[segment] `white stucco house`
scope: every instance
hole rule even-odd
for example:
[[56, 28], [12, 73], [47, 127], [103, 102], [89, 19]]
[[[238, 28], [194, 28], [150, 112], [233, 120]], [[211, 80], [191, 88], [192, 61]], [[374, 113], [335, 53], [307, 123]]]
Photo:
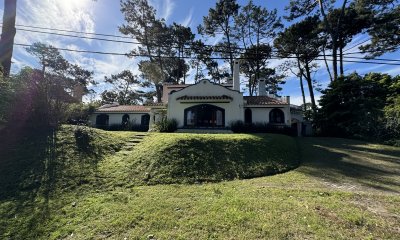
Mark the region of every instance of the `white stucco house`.
[[149, 112], [150, 114], [150, 108], [140, 105], [127, 105], [111, 104], [107, 104], [97, 109], [94, 113], [90, 115], [89, 120], [93, 126], [102, 128], [107, 127], [114, 125], [119, 125], [129, 123], [135, 125], [149, 126], [150, 117]]
[[91, 120], [94, 125], [120, 124], [127, 121], [133, 121], [138, 124], [149, 125], [153, 124], [163, 117], [176, 120], [178, 124], [178, 128], [196, 128], [219, 129], [229, 128], [231, 123], [238, 121], [242, 121], [247, 124], [258, 123], [267, 123], [278, 126], [292, 126], [290, 96], [280, 97], [271, 96], [266, 93], [264, 80], [260, 81], [258, 96], [243, 96], [243, 92], [240, 92], [239, 71], [239, 62], [235, 60], [233, 81], [229, 84], [217, 84], [207, 80], [202, 80], [194, 84], [169, 84], [167, 83], [163, 85], [163, 95], [161, 103], [154, 103], [143, 106], [132, 106], [110, 105], [104, 106], [100, 108], [91, 116]]

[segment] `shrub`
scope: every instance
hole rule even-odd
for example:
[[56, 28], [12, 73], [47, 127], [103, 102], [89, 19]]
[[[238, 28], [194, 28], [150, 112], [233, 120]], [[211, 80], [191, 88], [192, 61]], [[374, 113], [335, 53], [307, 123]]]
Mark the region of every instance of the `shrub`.
[[89, 115], [93, 113], [96, 109], [98, 106], [95, 104], [75, 103], [71, 104], [69, 104], [67, 110], [65, 114], [66, 114], [67, 123], [75, 125], [78, 124], [86, 124], [89, 118]]
[[135, 124], [131, 124], [130, 129], [131, 130], [133, 131], [146, 132], [149, 130], [149, 126], [147, 125]]
[[258, 123], [246, 124], [242, 121], [238, 120], [239, 121], [235, 121], [230, 124], [231, 128], [232, 131], [236, 133], [272, 133], [283, 134], [291, 136], [297, 136], [297, 130], [285, 125], [275, 125], [267, 123], [263, 123], [259, 122]]
[[110, 125], [106, 128], [106, 130], [113, 131], [120, 131], [127, 130], [124, 128], [126, 127], [121, 124], [112, 124]]
[[251, 129], [250, 125], [246, 124], [243, 121], [239, 120], [237, 121], [235, 121], [230, 124], [231, 130], [236, 133], [245, 133], [250, 132], [250, 127]]
[[155, 122], [153, 129], [151, 129], [157, 132], [175, 132], [177, 129], [178, 123], [176, 119], [172, 119], [162, 118], [163, 119], [156, 123]]
[[124, 125], [122, 124], [113, 124], [109, 126], [103, 127], [97, 127], [99, 128], [110, 131], [131, 131], [146, 132], [149, 130], [149, 126], [147, 125], [135, 124], [133, 123], [129, 123]]
[[91, 131], [89, 127], [80, 125], [81, 126], [76, 126], [74, 133], [76, 144], [76, 145], [79, 150], [86, 151], [90, 148], [91, 138]]

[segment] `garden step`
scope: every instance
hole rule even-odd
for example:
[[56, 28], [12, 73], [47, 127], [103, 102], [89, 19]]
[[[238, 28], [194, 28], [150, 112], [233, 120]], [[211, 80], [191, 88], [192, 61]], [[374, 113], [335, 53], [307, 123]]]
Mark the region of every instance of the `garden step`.
[[174, 133], [190, 133], [207, 134], [230, 134], [234, 132], [232, 130], [220, 129], [179, 129]]
[[[146, 134], [138, 134], [133, 136], [128, 140], [126, 142], [122, 148], [121, 149], [121, 150], [126, 151], [130, 151], [134, 149], [134, 148], [137, 144], [142, 142], [144, 137], [148, 135]], [[128, 153], [124, 153], [125, 156]]]
[[122, 149], [124, 150], [128, 150], [128, 151], [133, 149], [134, 148], [134, 144], [133, 146], [126, 146]]
[[137, 145], [134, 143], [129, 143], [125, 145], [124, 144], [123, 149], [125, 147], [129, 147]]

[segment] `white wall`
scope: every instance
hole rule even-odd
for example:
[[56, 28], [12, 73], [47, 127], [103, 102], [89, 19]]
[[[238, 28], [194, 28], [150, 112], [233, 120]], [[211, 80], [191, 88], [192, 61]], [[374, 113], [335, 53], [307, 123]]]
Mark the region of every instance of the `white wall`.
[[89, 118], [90, 122], [91, 125], [94, 126], [96, 125], [96, 118], [98, 115], [105, 114], [109, 116], [109, 125], [120, 124], [122, 123], [122, 119], [123, 115], [128, 114], [130, 118], [129, 119], [132, 124], [141, 124], [141, 118], [142, 116], [148, 114], [146, 113], [93, 113], [95, 114], [91, 114]]
[[268, 108], [263, 108], [252, 106], [248, 106], [244, 108], [250, 108], [252, 112], [252, 123], [268, 123], [269, 121], [269, 112], [275, 108], [282, 110], [284, 112], [285, 122], [286, 125], [291, 126], [291, 117], [289, 105], [268, 105]]
[[[241, 93], [237, 91], [234, 91], [220, 85], [211, 83], [207, 80], [203, 80], [198, 83], [185, 88], [179, 91], [173, 93], [169, 95], [168, 100], [168, 108], [167, 115], [168, 119], [175, 118], [178, 122], [178, 127], [184, 127], [184, 110], [189, 107], [202, 104], [208, 104], [216, 106], [225, 109], [225, 127], [229, 126], [230, 122], [238, 120], [244, 120], [243, 101], [243, 97]], [[225, 95], [233, 98], [233, 100], [225, 100], [225, 102], [221, 102], [221, 100], [210, 101], [204, 100], [194, 102], [186, 101], [180, 101], [175, 99], [184, 96], [221, 96]]]

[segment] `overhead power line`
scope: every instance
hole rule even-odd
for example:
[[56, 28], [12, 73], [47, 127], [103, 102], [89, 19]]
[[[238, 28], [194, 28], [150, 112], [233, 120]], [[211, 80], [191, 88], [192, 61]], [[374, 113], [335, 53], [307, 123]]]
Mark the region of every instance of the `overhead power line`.
[[[22, 31], [37, 33], [54, 35], [68, 37], [84, 39], [104, 41], [111, 42], [123, 43], [139, 45], [143, 45], [144, 44], [137, 41], [131, 41], [119, 40], [103, 38], [84, 36], [75, 35], [63, 33], [52, 32], [44, 31], [40, 31], [43, 30], [48, 30], [64, 32], [81, 34], [88, 35], [95, 35], [100, 36], [120, 38], [127, 39], [132, 39], [131, 37], [127, 37], [109, 34], [98, 33], [84, 32], [60, 29], [41, 27], [25, 25], [17, 25], [24, 28], [17, 28], [17, 30]], [[167, 45], [153, 44], [154, 46], [159, 47], [181, 48], [182, 47]], [[232, 46], [231, 49], [241, 50], [245, 50], [245, 48]], [[193, 49], [193, 44], [187, 44], [192, 47], [184, 47], [185, 50]], [[221, 52], [223, 53], [227, 51], [223, 50], [213, 49], [214, 52]], [[213, 45], [204, 45], [208, 47], [212, 47], [217, 48]], [[40, 29], [42, 30], [31, 30], [33, 29]], [[30, 28], [32, 29], [25, 29]]]
[[[83, 36], [62, 33], [50, 32], [37, 30], [27, 29], [24, 28], [29, 28], [46, 30], [59, 31], [64, 32], [99, 36], [120, 38], [127, 39], [132, 39], [131, 37], [127, 37], [118, 35], [99, 33], [87, 32], [67, 30], [54, 28], [41, 27], [37, 26], [23, 25], [20, 24], [15, 26], [25, 27], [23, 28], [18, 28], [17, 30], [37, 33], [54, 35], [66, 37], [70, 37], [84, 39], [103, 41], [121, 43], [131, 44], [138, 45], [142, 45], [144, 44], [137, 41], [131, 41], [111, 39], [95, 37]], [[230, 54], [228, 53], [244, 54], [237, 51], [232, 51], [222, 50], [218, 49], [218, 46], [213, 45], [205, 44], [206, 47], [210, 47], [213, 52], [223, 53]], [[376, 51], [359, 51], [357, 52], [345, 53], [342, 55], [358, 54], [373, 53]], [[346, 52], [370, 40], [368, 39], [351, 47], [343, 51]], [[182, 48], [177, 46], [153, 44], [154, 46], [159, 47]], [[190, 50], [197, 49], [190, 43], [186, 45], [191, 47], [184, 47], [183, 50]], [[243, 47], [239, 47], [231, 46], [231, 49], [243, 51], [247, 49]], [[390, 51], [397, 49], [395, 48], [382, 49]], [[272, 49], [272, 52], [277, 53], [278, 51]], [[322, 57], [325, 55], [320, 55], [318, 56]], [[248, 54], [252, 54], [254, 53], [246, 53]], [[293, 52], [288, 54], [294, 54]], [[326, 56], [332, 56], [327, 54]]]
[[[395, 59], [379, 58], [375, 58], [371, 60], [383, 61], [396, 62], [400, 62], [400, 59]], [[346, 57], [344, 58], [351, 59], [358, 59], [367, 60], [367, 59], [359, 57], [344, 56]]]
[[344, 52], [346, 52], [352, 49], [365, 43], [371, 40], [369, 39], [367, 39], [363, 41], [359, 43], [358, 42], [355, 46], [354, 44], [353, 46], [348, 48], [343, 51]]
[[[113, 37], [125, 39], [133, 39], [130, 37], [119, 35], [109, 34], [103, 33], [85, 32], [81, 31], [77, 31], [61, 29], [44, 27], [28, 25], [17, 24], [14, 26], [20, 27], [29, 28], [46, 30], [50, 30], [62, 32], [76, 33], [80, 34], [100, 36], [111, 37]], [[3, 24], [1, 23], [0, 23], [1, 26]]]
[[92, 40], [96, 40], [114, 42], [123, 43], [138, 44], [142, 44], [139, 42], [130, 41], [118, 40], [110, 39], [93, 37], [81, 36], [68, 34], [60, 33], [48, 32], [37, 30], [25, 29], [17, 28], [17, 30], [22, 31], [23, 31], [46, 34], [55, 35], [69, 37], [87, 39]]
[[[63, 48], [54, 48], [61, 51], [77, 52], [82, 53], [89, 53], [107, 55], [126, 56], [128, 55], [124, 53], [108, 52], [96, 51], [82, 50]], [[395, 61], [394, 63], [392, 62], [386, 63], [388, 62], [367, 61], [363, 59], [363, 61], [359, 60], [360, 61], [352, 60], [343, 60], [343, 62], [360, 63], [370, 64], [374, 64], [393, 65], [400, 66], [400, 60], [389, 59], [391, 60], [389, 61]], [[140, 54], [133, 54], [130, 56], [139, 57], [155, 57], [170, 59], [197, 59], [194, 57], [188, 57], [166, 56], [146, 55]], [[16, 44], [13, 45], [20, 46], [29, 47], [34, 45], [14, 43]], [[211, 59], [215, 59], [226, 60], [230, 58], [216, 57], [211, 57]], [[269, 59], [282, 59], [275, 56], [274, 56]], [[242, 60], [251, 59], [249, 58], [237, 58], [240, 59], [244, 59]], [[321, 59], [317, 58], [313, 60], [323, 60], [325, 59]], [[333, 59], [326, 59], [330, 61]], [[353, 59], [355, 58], [354, 56]], [[358, 58], [361, 59], [363, 58]]]
[[[123, 43], [127, 43], [139, 45], [142, 45], [142, 43], [131, 41], [118, 40], [108, 39], [103, 38], [91, 37], [80, 36], [68, 34], [58, 33], [47, 32], [35, 30], [25, 29], [18, 29], [18, 30], [31, 32], [38, 33], [48, 34], [61, 36], [77, 38], [95, 40], [106, 41], [110, 42]], [[237, 52], [222, 50], [218, 50], [216, 46], [211, 46], [215, 49], [212, 49], [213, 52], [224, 53], [231, 53], [244, 54], [242, 53]], [[357, 54], [364, 53], [362, 52], [353, 52], [344, 54], [343, 55]], [[185, 50], [195, 49], [196, 48], [190, 47], [184, 47]], [[252, 53], [247, 52], [247, 54], [253, 55], [257, 55], [257, 53]], [[174, 46], [170, 46], [168, 47], [175, 48], [179, 48], [181, 47]], [[160, 45], [154, 45], [157, 46], [165, 47], [166, 46]], [[277, 52], [277, 51], [272, 50], [272, 52], [278, 53]], [[319, 57], [323, 57], [324, 55], [318, 55]], [[239, 49], [245, 50], [246, 49], [242, 48]], [[330, 55], [325, 55], [327, 56], [332, 56]], [[288, 53], [291, 54], [295, 54], [293, 53]], [[129, 54], [132, 55], [136, 55], [134, 54]], [[292, 58], [290, 57], [285, 57], [288, 58]], [[225, 59], [230, 59], [228, 58], [227, 58]]]

